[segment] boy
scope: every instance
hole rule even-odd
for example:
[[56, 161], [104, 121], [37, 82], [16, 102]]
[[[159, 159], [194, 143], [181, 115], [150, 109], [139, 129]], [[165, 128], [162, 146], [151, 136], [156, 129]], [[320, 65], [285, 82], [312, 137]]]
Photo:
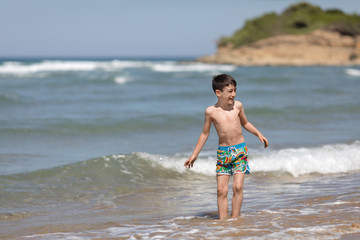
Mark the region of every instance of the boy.
[[232, 210], [232, 219], [239, 216], [243, 198], [243, 192], [244, 174], [249, 172], [247, 156], [247, 149], [243, 135], [241, 126], [248, 131], [258, 137], [263, 144], [265, 148], [268, 147], [268, 141], [247, 119], [245, 115], [242, 103], [234, 100], [236, 95], [236, 87], [237, 83], [233, 77], [225, 74], [214, 76], [212, 83], [213, 90], [218, 98], [217, 103], [213, 106], [208, 107], [205, 111], [205, 119], [204, 126], [192, 155], [185, 161], [184, 166], [188, 168], [192, 167], [207, 139], [210, 132], [211, 123], [213, 123], [219, 138], [219, 147], [217, 153], [217, 162], [216, 166], [217, 178], [217, 197], [219, 218], [223, 219], [227, 217], [228, 209], [228, 204], [227, 195], [230, 176], [234, 174], [233, 187]]

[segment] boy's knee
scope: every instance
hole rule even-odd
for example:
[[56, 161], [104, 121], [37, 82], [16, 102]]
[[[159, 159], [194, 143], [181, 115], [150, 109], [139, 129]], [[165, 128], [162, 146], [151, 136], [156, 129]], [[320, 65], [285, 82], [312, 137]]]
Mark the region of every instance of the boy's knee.
[[234, 184], [233, 187], [233, 192], [236, 193], [241, 193], [243, 190], [243, 185], [239, 184]]
[[217, 195], [220, 197], [226, 197], [228, 192], [228, 187], [226, 186], [218, 186], [217, 189]]

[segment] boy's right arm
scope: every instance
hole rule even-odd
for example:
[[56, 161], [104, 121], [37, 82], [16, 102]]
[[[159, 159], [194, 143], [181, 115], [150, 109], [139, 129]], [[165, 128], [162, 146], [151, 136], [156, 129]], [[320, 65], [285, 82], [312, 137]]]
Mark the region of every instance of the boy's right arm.
[[201, 133], [195, 148], [191, 156], [185, 161], [184, 165], [186, 168], [190, 168], [194, 166], [193, 165], [198, 155], [203, 147], [205, 143], [208, 138], [210, 132], [211, 122], [210, 113], [210, 109], [208, 108], [205, 112], [205, 120], [202, 132]]

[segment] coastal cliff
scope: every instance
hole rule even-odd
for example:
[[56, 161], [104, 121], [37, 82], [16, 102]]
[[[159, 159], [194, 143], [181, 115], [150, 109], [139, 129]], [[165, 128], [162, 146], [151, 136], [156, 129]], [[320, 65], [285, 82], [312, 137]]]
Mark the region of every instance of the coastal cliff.
[[253, 66], [270, 65], [274, 66], [283, 65], [301, 66], [316, 65], [360, 65], [360, 18], [357, 14], [347, 15], [339, 10], [333, 10], [323, 11], [319, 8], [306, 3], [301, 3], [289, 7], [279, 16], [273, 13], [264, 15], [263, 17], [248, 21], [243, 28], [239, 30], [231, 37], [223, 37], [219, 42], [216, 54], [208, 56], [200, 57], [197, 61], [209, 63], [232, 64], [246, 66]]

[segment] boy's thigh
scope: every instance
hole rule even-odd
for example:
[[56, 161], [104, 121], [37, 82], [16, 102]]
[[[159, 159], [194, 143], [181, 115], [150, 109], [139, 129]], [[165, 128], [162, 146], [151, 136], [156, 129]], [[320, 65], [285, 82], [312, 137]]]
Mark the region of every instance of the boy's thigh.
[[239, 187], [243, 187], [244, 183], [245, 175], [244, 173], [235, 173], [234, 176], [233, 182], [233, 186]]
[[218, 174], [217, 177], [217, 188], [219, 189], [223, 189], [228, 188], [229, 178], [230, 180], [230, 175], [224, 174]]

